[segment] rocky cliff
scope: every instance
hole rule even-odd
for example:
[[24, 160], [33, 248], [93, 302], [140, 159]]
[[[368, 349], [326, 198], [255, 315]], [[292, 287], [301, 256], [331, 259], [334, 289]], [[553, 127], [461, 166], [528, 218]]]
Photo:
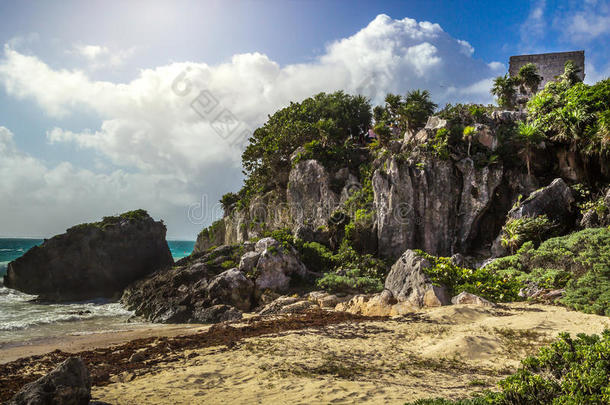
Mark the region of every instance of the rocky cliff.
[[[574, 173], [580, 170], [575, 163], [557, 158], [563, 154], [547, 147], [536, 152], [533, 167], [543, 175], [527, 174], [515, 167], [515, 162], [503, 162], [495, 151], [501, 146], [499, 131], [502, 125], [512, 125], [523, 116], [515, 113], [497, 112], [489, 120], [487, 125], [478, 124], [472, 155], [454, 154], [443, 156], [430, 152], [429, 143], [433, 142], [436, 131], [449, 127], [448, 122], [432, 116], [426, 127], [414, 136], [407, 134], [402, 142], [392, 141], [381, 155], [364, 151], [360, 166], [370, 164], [371, 168], [368, 180], [355, 170], [347, 167], [331, 171], [321, 162], [314, 160], [293, 161], [285, 190], [273, 190], [251, 201], [246, 208], [230, 210], [225, 217], [200, 234], [195, 245], [195, 252], [203, 252], [213, 246], [242, 242], [263, 235], [265, 231], [289, 227], [299, 238], [332, 245], [332, 227], [342, 220], [335, 215], [340, 211], [353, 220], [356, 216], [355, 209], [364, 209], [373, 214], [372, 221], [366, 226], [373, 237], [365, 250], [391, 260], [398, 258], [406, 249], [422, 249], [433, 255], [449, 256], [456, 253], [488, 256], [493, 240], [498, 236], [510, 209], [520, 195], [525, 197], [541, 186], [548, 184], [562, 173]], [[350, 197], [363, 191], [371, 195], [370, 201], [356, 207], [350, 206]]]
[[42, 300], [59, 301], [84, 300], [102, 297], [111, 298], [119, 296], [125, 287], [135, 280], [142, 278], [158, 269], [172, 264], [173, 260], [165, 238], [166, 228], [162, 222], [156, 222], [143, 210], [129, 212], [115, 217], [105, 217], [101, 222], [78, 225], [67, 230], [67, 232], [47, 240], [42, 245], [33, 248], [8, 265], [7, 274], [4, 278], [4, 286], [38, 296]]

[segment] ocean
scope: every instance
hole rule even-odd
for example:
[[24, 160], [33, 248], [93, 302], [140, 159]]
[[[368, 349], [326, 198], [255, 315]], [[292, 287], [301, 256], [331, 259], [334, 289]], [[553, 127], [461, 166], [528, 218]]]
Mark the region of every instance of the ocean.
[[[0, 238], [0, 348], [8, 345], [21, 344], [51, 337], [66, 335], [78, 335], [109, 331], [114, 331], [132, 329], [138, 326], [126, 321], [134, 314], [125, 309], [119, 304], [100, 300], [60, 304], [41, 304], [31, 301], [36, 297], [6, 288], [2, 284], [2, 280], [9, 262], [21, 256], [32, 247], [42, 243], [43, 239], [30, 239]], [[175, 260], [190, 255], [194, 245], [194, 241], [168, 241], [169, 248]]]

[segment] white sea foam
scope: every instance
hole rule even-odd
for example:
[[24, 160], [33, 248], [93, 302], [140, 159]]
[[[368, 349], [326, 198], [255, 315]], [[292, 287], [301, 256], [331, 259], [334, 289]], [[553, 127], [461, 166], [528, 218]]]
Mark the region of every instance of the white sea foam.
[[98, 329], [98, 323], [103, 323], [123, 322], [134, 313], [124, 309], [119, 303], [107, 303], [103, 301], [60, 304], [42, 304], [33, 302], [34, 296], [0, 286], [0, 343], [20, 339], [25, 336], [29, 337], [53, 335], [54, 331], [64, 333], [81, 332], [85, 329]]

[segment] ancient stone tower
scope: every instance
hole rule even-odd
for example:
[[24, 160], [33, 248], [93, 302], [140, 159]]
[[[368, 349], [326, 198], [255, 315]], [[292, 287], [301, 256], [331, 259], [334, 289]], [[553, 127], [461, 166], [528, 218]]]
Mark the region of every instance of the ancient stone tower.
[[584, 50], [576, 51], [526, 55], [511, 56], [509, 62], [509, 73], [511, 77], [516, 76], [522, 66], [528, 63], [533, 63], [538, 66], [539, 74], [544, 78], [538, 89], [543, 88], [547, 82], [554, 80], [556, 76], [561, 75], [564, 71], [565, 62], [571, 60], [581, 69], [580, 76], [583, 81], [585, 75], [584, 54]]

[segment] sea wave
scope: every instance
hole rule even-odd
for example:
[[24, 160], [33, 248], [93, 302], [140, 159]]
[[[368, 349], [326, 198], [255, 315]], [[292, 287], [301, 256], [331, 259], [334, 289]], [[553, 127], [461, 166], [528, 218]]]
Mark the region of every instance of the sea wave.
[[117, 303], [109, 303], [102, 301], [85, 302], [61, 304], [42, 304], [31, 301], [37, 297], [0, 286], [0, 332], [17, 331], [45, 325], [70, 323], [87, 320], [106, 318], [129, 317], [134, 313], [127, 310]]

